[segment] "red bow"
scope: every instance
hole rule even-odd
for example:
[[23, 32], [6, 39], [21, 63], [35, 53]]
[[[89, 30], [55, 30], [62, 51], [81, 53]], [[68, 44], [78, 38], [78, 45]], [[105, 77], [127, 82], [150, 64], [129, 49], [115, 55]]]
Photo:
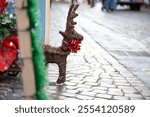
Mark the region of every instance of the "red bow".
[[3, 72], [9, 68], [12, 63], [13, 63], [17, 56], [17, 49], [19, 49], [18, 38], [17, 38], [13, 36], [6, 38], [3, 42], [1, 46], [0, 44], [0, 71]]
[[0, 14], [4, 11], [8, 4], [9, 3], [5, 1], [7, 0], [0, 0]]
[[69, 48], [72, 53], [77, 53], [78, 50], [80, 50], [80, 45], [78, 45], [82, 42], [79, 40], [72, 40], [70, 45]]

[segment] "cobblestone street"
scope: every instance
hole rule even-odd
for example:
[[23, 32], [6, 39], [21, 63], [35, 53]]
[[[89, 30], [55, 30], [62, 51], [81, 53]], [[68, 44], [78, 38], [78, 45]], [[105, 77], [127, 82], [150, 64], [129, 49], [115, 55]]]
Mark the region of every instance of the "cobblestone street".
[[11, 79], [10, 78], [5, 80], [0, 81], [0, 100], [19, 100], [24, 99], [23, 96], [23, 89], [22, 84], [20, 76], [19, 78], [15, 78]]
[[[101, 6], [101, 4], [97, 4], [94, 8], [90, 9], [89, 6], [88, 6], [84, 4], [80, 7], [79, 11], [81, 16], [79, 19], [80, 24], [83, 30], [88, 33], [91, 37], [95, 41], [118, 61], [123, 65], [139, 79], [142, 80], [150, 89], [150, 47], [149, 49], [150, 41], [150, 36], [149, 29], [150, 25], [149, 21], [150, 17], [150, 9], [146, 9], [143, 6], [140, 12], [136, 11], [130, 11], [128, 7], [126, 6], [119, 6], [117, 7], [117, 11], [113, 12], [103, 12], [100, 10]], [[89, 24], [91, 25], [86, 25]]]
[[[120, 33], [116, 31], [119, 30], [119, 25], [117, 28], [117, 24], [113, 24], [108, 18], [114, 18], [112, 21], [114, 21], [115, 17], [109, 15], [109, 12], [104, 18], [104, 12], [100, 17], [96, 18], [96, 13], [94, 13], [97, 9], [101, 10], [99, 6], [97, 6], [92, 9], [86, 4], [81, 4], [76, 12], [80, 15], [74, 20], [77, 21], [76, 30], [85, 37], [81, 45], [81, 50], [76, 54], [71, 53], [68, 57], [67, 62], [67, 75], [66, 82], [61, 85], [57, 85], [56, 81], [58, 77], [58, 66], [55, 64], [48, 64], [48, 78], [49, 82], [47, 88], [46, 86], [46, 91], [50, 100], [150, 100], [150, 87], [144, 82], [147, 80], [142, 80], [134, 74], [133, 69], [130, 69], [130, 66], [125, 66], [129, 64], [123, 64], [129, 62], [136, 66], [140, 65], [135, 62], [130, 61], [137, 59], [135, 56], [129, 56], [130, 62], [127, 56], [120, 56], [125, 52], [131, 49], [133, 45], [137, 47], [132, 51], [135, 52], [144, 51], [149, 52], [149, 48], [140, 44], [146, 42], [146, 38], [149, 38], [149, 35], [144, 35], [138, 38], [144, 38], [144, 39], [141, 43], [137, 40], [131, 38], [132, 33], [124, 31], [127, 29], [120, 29]], [[66, 18], [68, 10], [70, 3], [52, 3], [51, 14], [51, 23], [50, 44], [54, 46], [58, 46], [61, 44], [62, 36], [58, 33], [65, 30]], [[21, 78], [11, 79], [13, 80], [8, 79], [0, 82], [0, 99], [23, 99], [23, 94]], [[150, 72], [142, 72], [142, 74], [139, 73], [142, 78], [149, 77], [146, 73]], [[142, 58], [144, 64], [149, 64], [149, 58]], [[150, 67], [143, 66], [143, 64], [139, 66], [142, 67], [148, 71]], [[128, 36], [122, 36], [126, 33], [130, 33]], [[115, 56], [115, 53], [121, 50], [120, 53]], [[105, 18], [108, 19], [108, 22], [105, 23]], [[146, 23], [145, 22], [145, 26], [150, 24]], [[138, 73], [140, 68], [135, 72]], [[106, 27], [108, 23], [110, 27]], [[136, 38], [136, 34], [132, 37]], [[127, 25], [123, 23], [122, 26]], [[114, 12], [113, 15], [117, 16]], [[128, 10], [124, 12], [129, 12]], [[121, 11], [118, 12], [121, 14]], [[140, 24], [137, 26], [140, 27]], [[138, 23], [132, 24], [134, 25]], [[101, 20], [97, 19], [100, 18]], [[114, 28], [114, 30], [111, 29]]]
[[[91, 38], [91, 36], [86, 33], [80, 26], [82, 25], [80, 19], [80, 13], [77, 19], [77, 31], [84, 35], [84, 40], [82, 43], [82, 47], [80, 52], [76, 54], [72, 54], [68, 57], [67, 70], [67, 80], [64, 85], [56, 85], [56, 81], [58, 76], [58, 69], [56, 65], [50, 64], [49, 65], [48, 70], [49, 86], [47, 87], [47, 91], [49, 95], [49, 99], [85, 99], [91, 99], [108, 100], [112, 99], [123, 100], [131, 100], [150, 99], [150, 92], [149, 88], [145, 86], [143, 82], [138, 79], [115, 59], [109, 54]], [[51, 24], [51, 40], [50, 40], [52, 45], [60, 45], [62, 37], [61, 37], [58, 32], [60, 30], [64, 30], [66, 26], [61, 24], [65, 24], [65, 18], [67, 14], [63, 14], [66, 13], [69, 7], [69, 4], [65, 4], [55, 3], [52, 5]], [[82, 24], [84, 22], [85, 25], [87, 25], [87, 22], [82, 20]]]

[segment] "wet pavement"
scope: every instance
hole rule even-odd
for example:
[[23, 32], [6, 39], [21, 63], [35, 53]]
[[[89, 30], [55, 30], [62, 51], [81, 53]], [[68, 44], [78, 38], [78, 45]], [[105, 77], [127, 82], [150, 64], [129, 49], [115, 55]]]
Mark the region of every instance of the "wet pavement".
[[0, 80], [0, 100], [19, 100], [24, 99], [23, 94], [23, 89], [22, 85], [23, 87], [22, 83], [21, 78], [19, 75], [17, 78], [9, 78], [4, 80]]
[[[71, 99], [84, 100], [82, 99], [93, 100], [143, 100], [150, 99], [150, 90], [149, 86], [150, 70], [150, 65], [149, 40], [150, 36], [148, 30], [150, 26], [149, 22], [149, 10], [144, 10], [140, 12], [137, 12], [125, 10], [121, 10], [111, 13], [102, 12], [100, 9], [100, 4], [98, 4], [92, 9], [86, 4], [81, 4], [78, 10], [79, 16], [75, 19], [77, 22], [76, 28], [77, 32], [83, 34], [84, 38], [81, 49], [77, 54], [73, 54], [69, 55], [67, 62], [67, 78], [65, 84], [61, 85], [57, 85], [56, 82], [58, 75], [58, 69], [57, 65], [53, 64], [49, 64], [48, 69], [48, 75], [49, 85], [45, 88], [50, 100], [67, 100]], [[51, 37], [50, 41], [51, 45], [55, 46], [59, 46], [61, 44], [62, 36], [57, 32], [65, 30], [66, 17], [70, 4], [54, 3], [53, 2], [51, 12], [51, 31], [50, 35]], [[8, 80], [0, 82], [0, 99], [23, 99], [23, 92], [22, 87], [21, 78], [17, 79]]]
[[[49, 64], [48, 71], [49, 86], [47, 87], [47, 91], [50, 99], [80, 99], [90, 99], [97, 100], [95, 99], [104, 100], [116, 99], [119, 100], [141, 100], [150, 99], [150, 89], [146, 86], [144, 82], [140, 80], [131, 72], [123, 65], [118, 61], [113, 56], [109, 54], [107, 48], [104, 48], [103, 44], [108, 44], [112, 46], [111, 48], [115, 47], [120, 49], [116, 49], [119, 50], [124, 47], [118, 42], [118, 39], [121, 39], [128, 43], [130, 39], [123, 37], [118, 33], [114, 32], [109, 28], [105, 28], [108, 26], [104, 26], [95, 22], [91, 17], [87, 17], [87, 13], [90, 16], [96, 16], [96, 13], [102, 13], [97, 6], [93, 9], [83, 3], [78, 10], [79, 14], [79, 18], [76, 18], [77, 23], [76, 30], [81, 33], [84, 37], [84, 41], [82, 42], [82, 46], [81, 51], [76, 54], [72, 54], [68, 56], [67, 71], [67, 78], [65, 84], [61, 85], [57, 85], [56, 82], [58, 75], [58, 69], [57, 65], [53, 64]], [[60, 34], [59, 35], [59, 30], [65, 30], [65, 25], [66, 17], [69, 6], [69, 4], [53, 3], [51, 11], [51, 37], [50, 41], [51, 45], [58, 46], [61, 44], [61, 40], [62, 38]], [[127, 50], [133, 47], [129, 44], [124, 44]], [[134, 40], [132, 41], [136, 44], [142, 45], [139, 41]], [[146, 47], [142, 46], [138, 48], [146, 49]], [[95, 10], [99, 10], [96, 12], [95, 14]], [[111, 35], [105, 35], [109, 33]], [[126, 40], [122, 39], [125, 38]]]
[[[146, 84], [149, 88], [150, 86], [150, 37], [149, 28], [150, 30], [150, 25], [149, 21], [150, 17], [150, 9], [146, 9], [143, 7], [140, 12], [136, 11], [131, 11], [126, 7], [122, 7], [118, 6], [117, 11], [113, 12], [103, 12], [100, 10], [101, 6], [101, 4], [97, 4], [93, 9], [89, 9], [89, 6], [83, 4], [80, 8], [80, 16], [81, 14], [80, 22], [82, 29], [88, 33], [91, 37], [93, 39], [102, 47], [108, 52], [130, 71]], [[88, 22], [86, 23], [83, 22]], [[89, 25], [86, 24], [91, 24]]]

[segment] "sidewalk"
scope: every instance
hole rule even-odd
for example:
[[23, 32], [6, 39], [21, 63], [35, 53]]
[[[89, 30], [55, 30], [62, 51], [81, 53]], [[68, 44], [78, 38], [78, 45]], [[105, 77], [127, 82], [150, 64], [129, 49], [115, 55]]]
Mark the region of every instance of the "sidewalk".
[[19, 100], [23, 99], [23, 90], [21, 78], [20, 77], [18, 78], [8, 79], [1, 81], [0, 82], [0, 100]]
[[[84, 99], [101, 100], [143, 100], [150, 99], [150, 89], [144, 85], [144, 83], [136, 78], [134, 75], [123, 66], [110, 55], [90, 37], [92, 36], [88, 34], [79, 26], [81, 25], [79, 21], [84, 18], [80, 18], [80, 12], [77, 11], [79, 15], [75, 20], [77, 21], [76, 30], [84, 36], [84, 40], [82, 43], [81, 51], [76, 54], [72, 54], [68, 56], [67, 69], [67, 77], [66, 81], [64, 85], [56, 85], [56, 81], [58, 77], [58, 68], [56, 64], [49, 64], [48, 71], [48, 75], [49, 85], [46, 89], [47, 93], [48, 93], [49, 99], [54, 100], [52, 99], [59, 100], [64, 100], [75, 99], [80, 100]], [[51, 13], [51, 37], [50, 41], [51, 45], [59, 46], [61, 43], [62, 36], [58, 33], [60, 30], [65, 31], [66, 18], [69, 6], [69, 4], [53, 3]], [[16, 79], [8, 80], [0, 82], [0, 99], [23, 99], [23, 94], [21, 78]], [[90, 28], [93, 28], [92, 24]], [[85, 23], [86, 25], [86, 20]]]
[[[81, 33], [84, 37], [84, 41], [82, 43], [81, 52], [80, 50], [77, 54], [73, 54], [69, 55], [68, 59], [67, 68], [67, 76], [65, 84], [60, 86], [55, 84], [56, 81], [58, 77], [58, 67], [54, 64], [49, 64], [48, 70], [49, 86], [47, 87], [47, 91], [49, 95], [49, 99], [53, 99], [57, 100], [66, 99], [64, 100], [71, 99], [78, 99], [83, 100], [81, 99], [108, 100], [141, 100], [150, 99], [150, 89], [147, 87], [123, 66], [111, 56], [102, 48], [97, 44], [93, 40], [85, 31], [80, 28], [80, 25], [78, 21], [76, 27], [77, 32]], [[51, 38], [50, 40], [52, 45], [60, 45], [61, 41], [62, 38], [58, 32], [65, 29], [65, 25], [66, 17], [69, 6], [69, 4], [54, 3], [52, 4], [51, 15]], [[79, 12], [79, 17], [76, 19], [80, 18], [80, 13]]]

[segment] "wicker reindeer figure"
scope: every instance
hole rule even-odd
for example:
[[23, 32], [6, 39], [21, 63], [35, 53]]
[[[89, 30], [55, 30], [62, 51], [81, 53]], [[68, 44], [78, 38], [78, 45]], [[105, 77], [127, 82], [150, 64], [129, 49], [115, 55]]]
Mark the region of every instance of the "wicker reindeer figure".
[[66, 27], [66, 28], [65, 32], [60, 31], [59, 33], [63, 36], [62, 45], [59, 47], [53, 47], [49, 45], [43, 45], [44, 52], [46, 57], [46, 64], [51, 63], [56, 63], [58, 65], [59, 69], [59, 77], [57, 81], [58, 84], [64, 83], [66, 79], [66, 64], [67, 56], [71, 53], [69, 52], [73, 52], [75, 53], [80, 49], [80, 45], [79, 45], [83, 39], [83, 36], [75, 31], [74, 26], [77, 23], [72, 20], [79, 15], [75, 13], [75, 12], [79, 5], [78, 4], [76, 5], [72, 4], [70, 7], [67, 18]]

